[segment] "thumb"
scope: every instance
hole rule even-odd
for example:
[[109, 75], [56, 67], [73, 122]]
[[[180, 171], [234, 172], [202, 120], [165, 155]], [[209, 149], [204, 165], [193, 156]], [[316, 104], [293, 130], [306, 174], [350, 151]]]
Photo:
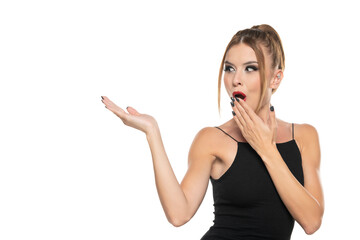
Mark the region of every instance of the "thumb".
[[129, 106], [126, 108], [128, 112], [132, 115], [138, 116], [141, 115], [139, 112], [136, 112], [138, 111], [133, 108]]

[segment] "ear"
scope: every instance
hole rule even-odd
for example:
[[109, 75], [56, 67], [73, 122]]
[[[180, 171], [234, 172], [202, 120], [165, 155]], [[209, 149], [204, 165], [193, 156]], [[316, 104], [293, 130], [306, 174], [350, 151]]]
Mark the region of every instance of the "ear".
[[270, 84], [270, 88], [275, 89], [277, 89], [279, 86], [283, 77], [283, 71], [280, 69], [279, 69], [275, 71], [274, 74], [273, 78], [271, 80]]

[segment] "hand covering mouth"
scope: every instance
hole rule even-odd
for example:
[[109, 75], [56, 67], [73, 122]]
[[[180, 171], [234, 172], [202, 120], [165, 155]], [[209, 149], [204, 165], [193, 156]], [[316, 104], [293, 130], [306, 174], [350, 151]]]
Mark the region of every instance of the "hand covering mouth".
[[233, 95], [234, 99], [235, 97], [243, 99], [245, 101], [246, 100], [246, 96], [243, 92], [239, 91], [235, 91], [234, 93], [233, 91]]

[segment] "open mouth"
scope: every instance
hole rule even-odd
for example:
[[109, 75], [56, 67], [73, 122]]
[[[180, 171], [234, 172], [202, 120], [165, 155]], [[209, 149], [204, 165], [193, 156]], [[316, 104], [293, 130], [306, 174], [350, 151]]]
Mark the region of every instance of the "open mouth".
[[234, 99], [235, 97], [243, 99], [245, 102], [246, 98], [246, 95], [244, 93], [237, 91], [238, 92], [234, 92], [233, 95]]

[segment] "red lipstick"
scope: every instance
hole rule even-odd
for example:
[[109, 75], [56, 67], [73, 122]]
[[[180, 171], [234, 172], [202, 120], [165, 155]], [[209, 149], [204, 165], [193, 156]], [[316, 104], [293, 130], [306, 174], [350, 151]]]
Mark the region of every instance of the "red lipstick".
[[243, 99], [245, 102], [246, 100], [246, 96], [243, 92], [239, 91], [235, 91], [234, 93], [233, 91], [233, 95], [234, 99], [236, 97]]

